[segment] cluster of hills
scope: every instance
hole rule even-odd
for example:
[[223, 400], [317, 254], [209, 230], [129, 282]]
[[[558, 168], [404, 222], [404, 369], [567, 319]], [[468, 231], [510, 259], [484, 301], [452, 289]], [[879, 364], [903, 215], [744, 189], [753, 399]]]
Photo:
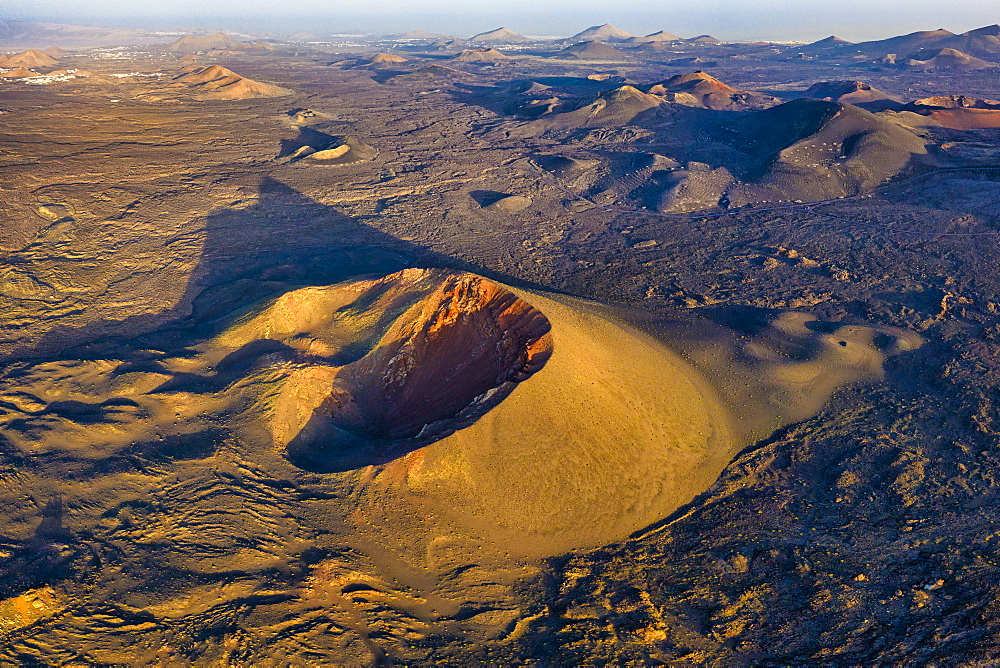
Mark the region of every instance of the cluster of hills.
[[703, 72], [693, 72], [646, 85], [623, 81], [590, 81], [591, 87], [608, 86], [591, 97], [565, 97], [567, 91], [582, 84], [527, 82], [507, 92], [509, 112], [531, 119], [508, 130], [509, 136], [526, 137], [583, 132], [590, 129], [630, 126], [647, 128], [675, 148], [662, 154], [618, 164], [613, 160], [591, 171], [589, 179], [577, 180], [578, 185], [589, 184], [590, 192], [617, 190], [624, 199], [664, 212], [674, 213], [718, 207], [737, 207], [764, 202], [804, 202], [830, 200], [866, 193], [896, 177], [937, 164], [920, 129], [925, 126], [995, 127], [997, 111], [988, 101], [959, 98], [923, 100], [908, 104], [859, 80], [817, 82], [792, 101], [732, 87]]
[[958, 34], [942, 29], [915, 32], [885, 39], [854, 43], [832, 36], [802, 47], [801, 51], [830, 58], [850, 54], [861, 54], [875, 59], [884, 65], [916, 70], [950, 69], [969, 70], [1000, 67], [1000, 25], [991, 25]]

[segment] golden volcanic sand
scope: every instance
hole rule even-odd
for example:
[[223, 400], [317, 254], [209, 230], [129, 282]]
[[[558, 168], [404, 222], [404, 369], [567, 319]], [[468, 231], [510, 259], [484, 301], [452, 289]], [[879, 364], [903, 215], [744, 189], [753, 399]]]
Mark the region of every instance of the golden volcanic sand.
[[544, 367], [514, 389], [510, 396], [475, 423], [392, 465], [405, 470], [403, 492], [478, 529], [514, 553], [541, 555], [610, 542], [660, 519], [710, 486], [735, 452], [729, 413], [699, 372], [671, 349], [651, 337], [609, 319], [577, 301], [554, 298], [511, 288], [512, 292], [544, 313], [552, 325], [553, 354]]

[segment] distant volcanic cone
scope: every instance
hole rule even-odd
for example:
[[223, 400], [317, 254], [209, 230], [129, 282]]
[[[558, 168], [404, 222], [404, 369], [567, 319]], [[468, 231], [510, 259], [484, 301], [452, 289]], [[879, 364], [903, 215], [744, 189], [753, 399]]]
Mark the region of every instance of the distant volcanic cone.
[[293, 92], [287, 89], [245, 78], [226, 68], [216, 65], [206, 67], [195, 68], [174, 78], [171, 86], [194, 89], [198, 93], [197, 98], [204, 100], [233, 100], [290, 95]]
[[0, 67], [22, 67], [26, 68], [50, 66], [59, 63], [56, 59], [37, 49], [31, 49], [19, 54], [0, 57]]

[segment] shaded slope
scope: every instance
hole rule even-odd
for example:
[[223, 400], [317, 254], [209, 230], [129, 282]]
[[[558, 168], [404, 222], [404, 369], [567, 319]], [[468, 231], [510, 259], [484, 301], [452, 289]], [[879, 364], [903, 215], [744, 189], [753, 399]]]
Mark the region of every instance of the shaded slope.
[[736, 144], [751, 160], [739, 176], [742, 183], [728, 190], [729, 201], [736, 206], [754, 202], [783, 200], [815, 201], [866, 192], [904, 171], [927, 152], [924, 142], [911, 131], [855, 106], [808, 99], [801, 99], [759, 112], [733, 125], [738, 137]]

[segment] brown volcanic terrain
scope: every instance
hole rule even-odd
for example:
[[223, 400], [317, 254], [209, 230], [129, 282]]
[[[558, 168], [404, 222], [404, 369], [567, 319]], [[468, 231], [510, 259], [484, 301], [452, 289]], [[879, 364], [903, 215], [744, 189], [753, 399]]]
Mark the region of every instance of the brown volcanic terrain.
[[[459, 51], [360, 39], [355, 54], [331, 46], [203, 55], [204, 69], [173, 89], [177, 56], [158, 50], [74, 53], [69, 65], [95, 73], [86, 79], [4, 83], [0, 247], [0, 664], [439, 664], [992, 665], [998, 657], [1000, 571], [994, 558], [1000, 265], [996, 128], [948, 127], [933, 114], [989, 114], [1000, 93], [987, 71], [871, 69], [871, 58], [836, 49], [798, 58], [800, 46], [668, 43], [670, 51], [602, 63], [552, 58], [553, 44], [525, 45], [509, 68], [438, 62]], [[874, 114], [846, 103], [804, 99], [762, 108], [673, 103], [646, 88], [689, 71], [692, 57], [714, 62], [713, 80], [781, 100], [796, 97], [813, 82], [862, 81], [907, 104]], [[288, 95], [191, 104], [192, 97], [232, 72], [287, 89]], [[355, 66], [366, 54], [399, 49], [409, 60], [386, 69]], [[517, 110], [535, 105], [552, 125], [539, 133]]]

